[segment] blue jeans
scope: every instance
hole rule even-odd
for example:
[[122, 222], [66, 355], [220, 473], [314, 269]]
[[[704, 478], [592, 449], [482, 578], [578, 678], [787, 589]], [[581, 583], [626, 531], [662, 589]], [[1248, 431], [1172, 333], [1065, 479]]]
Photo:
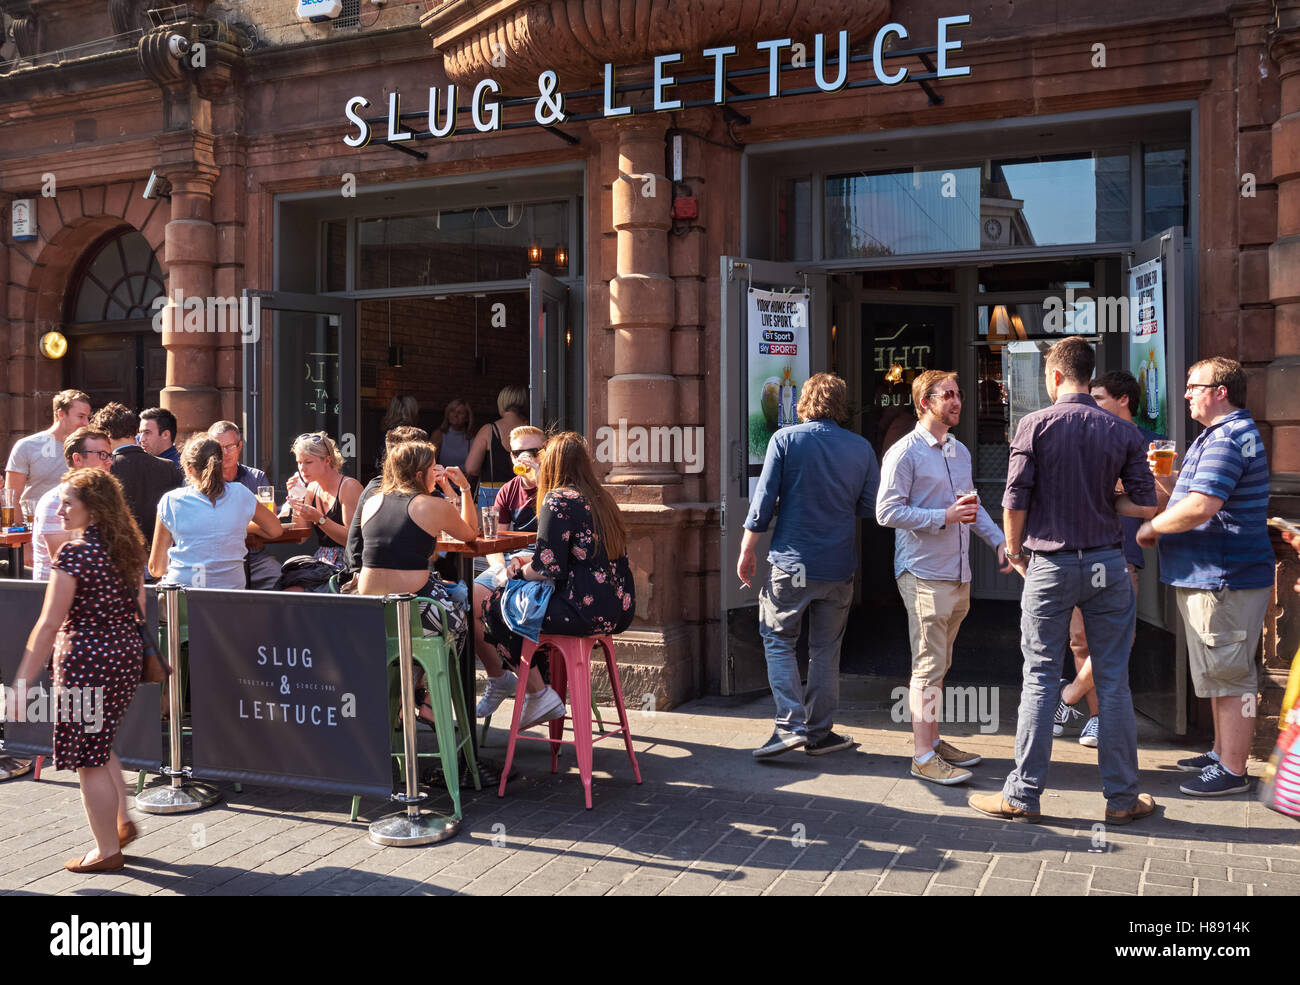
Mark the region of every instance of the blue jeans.
[[1007, 776], [1002, 795], [1012, 806], [1038, 812], [1050, 765], [1054, 714], [1058, 705], [1063, 657], [1069, 652], [1069, 627], [1073, 607], [1080, 607], [1089, 644], [1099, 706], [1100, 742], [1097, 761], [1109, 810], [1130, 810], [1136, 803], [1138, 784], [1135, 717], [1129, 684], [1129, 658], [1136, 619], [1136, 600], [1123, 555], [1119, 547], [1031, 557], [1022, 596], [1023, 683], [1015, 744], [1015, 769]]
[[[842, 581], [810, 581], [796, 587], [792, 575], [772, 564], [768, 583], [760, 590], [759, 627], [764, 644], [769, 679], [776, 705], [776, 728], [806, 735], [810, 743], [819, 741], [830, 732], [838, 702], [840, 650], [853, 593], [853, 578]], [[802, 687], [796, 656], [796, 646], [805, 609], [810, 612], [809, 659], [807, 687]]]

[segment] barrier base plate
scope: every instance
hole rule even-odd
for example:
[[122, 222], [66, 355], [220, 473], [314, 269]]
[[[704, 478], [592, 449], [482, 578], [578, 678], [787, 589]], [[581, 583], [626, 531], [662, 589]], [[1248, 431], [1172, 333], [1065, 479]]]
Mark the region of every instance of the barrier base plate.
[[181, 787], [173, 787], [169, 779], [162, 783], [148, 787], [135, 797], [137, 809], [146, 814], [172, 814], [196, 811], [209, 807], [220, 799], [220, 792], [215, 788], [206, 784], [187, 780]]
[[460, 831], [461, 822], [453, 817], [439, 815], [431, 813], [421, 813], [417, 818], [412, 818], [405, 811], [378, 819], [369, 825], [369, 836], [373, 842], [386, 846], [416, 846], [440, 842], [455, 836]]
[[29, 759], [22, 759], [10, 756], [0, 756], [0, 781], [21, 777], [32, 771], [33, 767], [33, 761]]

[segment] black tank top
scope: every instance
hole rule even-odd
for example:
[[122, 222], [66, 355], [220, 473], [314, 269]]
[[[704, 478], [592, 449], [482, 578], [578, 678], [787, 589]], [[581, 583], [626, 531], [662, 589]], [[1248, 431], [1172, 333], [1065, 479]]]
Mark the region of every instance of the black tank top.
[[[342, 525], [341, 487], [347, 477], [341, 476], [335, 492], [333, 506], [324, 514], [323, 518]], [[344, 546], [335, 541], [318, 526], [316, 530], [317, 548], [340, 548]], [[315, 505], [319, 508], [320, 504], [317, 497]]]
[[508, 450], [501, 441], [498, 432], [499, 421], [491, 424], [491, 437], [488, 452], [488, 466], [479, 481], [488, 483], [503, 484], [514, 477], [513, 463]]
[[427, 570], [437, 540], [409, 517], [409, 505], [415, 494], [384, 493], [377, 512], [362, 524], [362, 562], [364, 568], [380, 568], [396, 570]]

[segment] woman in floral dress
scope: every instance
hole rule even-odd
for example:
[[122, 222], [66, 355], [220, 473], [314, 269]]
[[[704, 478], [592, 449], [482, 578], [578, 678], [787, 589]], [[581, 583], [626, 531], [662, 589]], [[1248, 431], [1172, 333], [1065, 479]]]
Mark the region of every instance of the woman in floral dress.
[[68, 701], [57, 700], [53, 744], [55, 769], [77, 769], [85, 811], [96, 846], [83, 856], [69, 860], [64, 867], [75, 872], [116, 871], [125, 865], [121, 850], [137, 833], [129, 815], [121, 765], [111, 746], [116, 732], [141, 676], [142, 642], [135, 624], [137, 605], [143, 606], [146, 548], [144, 539], [125, 502], [120, 484], [108, 471], [81, 468], [64, 475], [59, 512], [66, 530], [81, 530], [80, 536], [64, 544], [55, 557], [41, 615], [30, 635], [16, 678], [33, 682], [54, 651], [54, 694], [65, 688]]
[[[507, 569], [509, 576], [534, 580], [551, 579], [555, 587], [542, 621], [541, 632], [579, 637], [620, 633], [629, 627], [635, 614], [634, 585], [626, 553], [626, 530], [616, 503], [598, 479], [585, 440], [576, 432], [563, 432], [546, 444], [538, 476], [538, 535], [535, 555], [514, 557]], [[487, 598], [481, 611], [485, 640], [496, 648], [503, 662], [513, 670], [519, 666], [523, 639], [508, 629], [500, 611], [501, 588]], [[533, 666], [519, 728], [564, 716], [564, 703], [555, 691], [544, 683], [544, 657]]]

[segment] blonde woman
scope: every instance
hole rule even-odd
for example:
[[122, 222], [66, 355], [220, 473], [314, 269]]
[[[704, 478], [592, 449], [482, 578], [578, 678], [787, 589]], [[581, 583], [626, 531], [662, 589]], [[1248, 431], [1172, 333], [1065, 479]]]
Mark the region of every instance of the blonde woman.
[[469, 403], [458, 397], [447, 404], [442, 422], [438, 430], [431, 436], [431, 440], [438, 450], [439, 462], [446, 467], [464, 467], [470, 450], [473, 427], [473, 415]]
[[[287, 562], [280, 586], [286, 590], [322, 590], [330, 575], [341, 567], [348, 531], [362, 488], [358, 480], [342, 475], [344, 460], [336, 444], [324, 431], [302, 434], [295, 441], [291, 449], [299, 468], [287, 481], [294, 518], [315, 525], [317, 538], [313, 558], [318, 567], [307, 570], [297, 566], [291, 570]], [[293, 489], [302, 489], [306, 492], [301, 499], [293, 499]]]
[[499, 419], [481, 428], [471, 446], [465, 465], [465, 472], [473, 479], [479, 479], [478, 505], [482, 507], [491, 506], [499, 489], [514, 476], [512, 462], [505, 443], [513, 428], [528, 425], [529, 401], [528, 389], [520, 384], [502, 387], [497, 400]]

